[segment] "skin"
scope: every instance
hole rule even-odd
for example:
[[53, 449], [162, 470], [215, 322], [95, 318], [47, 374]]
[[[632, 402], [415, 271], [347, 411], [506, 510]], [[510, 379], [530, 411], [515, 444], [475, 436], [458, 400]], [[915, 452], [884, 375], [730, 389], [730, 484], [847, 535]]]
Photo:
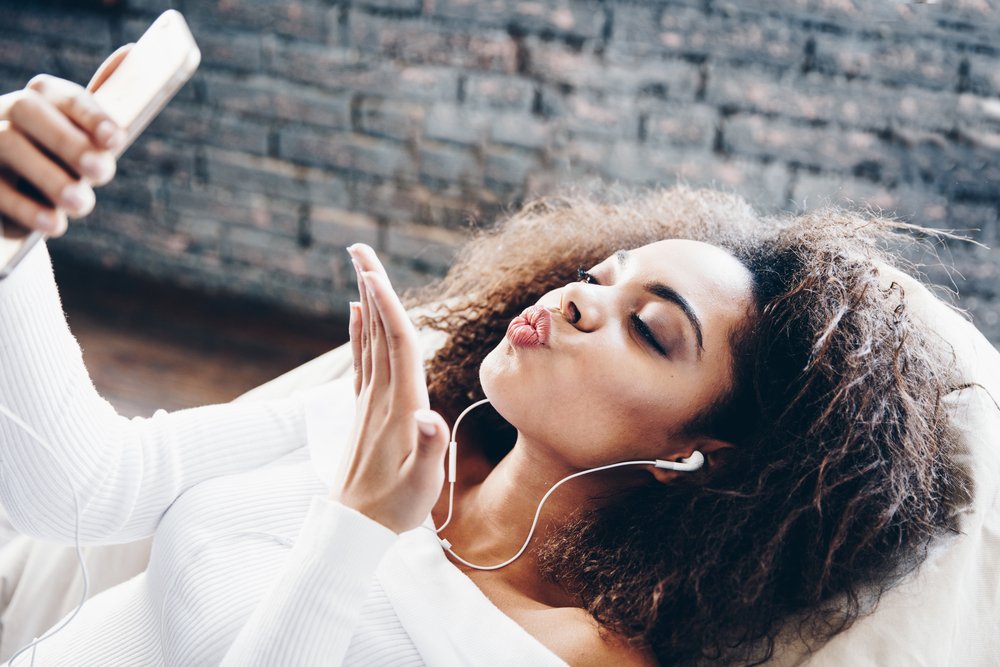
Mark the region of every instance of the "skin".
[[[352, 254], [358, 273], [360, 303], [351, 305], [350, 333], [354, 363], [356, 410], [352, 439], [354, 443], [344, 483], [330, 492], [332, 498], [363, 513], [398, 533], [418, 527], [438, 498], [444, 479], [442, 457], [448, 445], [447, 425], [439, 414], [429, 410], [429, 401], [415, 329], [391, 287], [384, 269], [372, 250], [365, 246]], [[366, 264], [363, 269], [357, 261], [358, 256]], [[421, 431], [418, 418], [425, 423]]]
[[[480, 371], [481, 386], [494, 407], [519, 431], [515, 447], [484, 479], [465, 479], [457, 486], [455, 515], [444, 534], [464, 559], [483, 565], [501, 563], [520, 549], [541, 496], [556, 482], [572, 472], [625, 460], [686, 458], [699, 449], [711, 466], [715, 454], [730, 444], [712, 438], [679, 436], [683, 426], [726, 391], [731, 383], [730, 333], [745, 320], [752, 305], [751, 276], [739, 261], [718, 247], [689, 240], [667, 240], [633, 250], [624, 266], [613, 256], [590, 270], [596, 283], [575, 282], [550, 292], [537, 301], [552, 313], [552, 333], [545, 348], [513, 347], [507, 338], [484, 359]], [[633, 664], [653, 664], [651, 654], [600, 634], [595, 622], [566, 594], [538, 576], [536, 551], [530, 546], [523, 556], [502, 570], [483, 572], [457, 564], [496, 605], [571, 664], [600, 664], [611, 658]], [[531, 545], [542, 544], [546, 532], [565, 521], [573, 511], [596, 495], [633, 484], [668, 483], [682, 473], [637, 465], [580, 477], [561, 488], [547, 503]], [[375, 318], [381, 313], [406, 334], [398, 342], [415, 347], [405, 356], [407, 366], [420, 356], [412, 330], [372, 250], [359, 244], [351, 252], [359, 267], [362, 303], [375, 303], [360, 319]], [[683, 296], [699, 321], [702, 337], [700, 347], [692, 325], [679, 306], [650, 295], [643, 286], [650, 281], [665, 283]], [[662, 357], [629, 323], [633, 312], [645, 320], [667, 354]], [[432, 506], [435, 523], [440, 526], [447, 512], [446, 489]], [[404, 503], [413, 512], [408, 525], [417, 526], [430, 508]], [[440, 459], [423, 501], [442, 487]], [[421, 400], [427, 390], [408, 373], [403, 376]], [[391, 421], [392, 408], [386, 402], [377, 408], [382, 417]], [[354, 348], [378, 350], [380, 344], [369, 339]], [[357, 484], [361, 494], [376, 495], [372, 484]], [[409, 443], [394, 456], [413, 456]], [[470, 460], [467, 469], [482, 468]]]

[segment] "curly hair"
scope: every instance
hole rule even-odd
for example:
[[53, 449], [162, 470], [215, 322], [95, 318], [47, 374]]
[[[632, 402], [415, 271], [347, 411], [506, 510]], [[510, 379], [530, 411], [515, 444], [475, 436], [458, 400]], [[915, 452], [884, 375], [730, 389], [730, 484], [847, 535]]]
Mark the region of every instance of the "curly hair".
[[[846, 628], [924, 559], [931, 539], [957, 530], [957, 513], [972, 500], [971, 476], [953, 458], [958, 445], [941, 399], [955, 387], [952, 362], [910, 317], [903, 288], [880, 280], [879, 264], [897, 265], [890, 243], [920, 229], [876, 213], [832, 207], [796, 215], [762, 216], [737, 195], [679, 186], [645, 191], [616, 189], [538, 199], [493, 227], [477, 230], [445, 278], [403, 296], [409, 305], [442, 299], [442, 309], [418, 319], [417, 325], [446, 332], [447, 340], [427, 365], [431, 404], [449, 419], [481, 395], [478, 373], [483, 357], [501, 341], [509, 321], [546, 292], [574, 279], [577, 267], [596, 264], [620, 248], [632, 248], [665, 238], [702, 240], [729, 250], [754, 276], [755, 309], [730, 337], [734, 361], [730, 390], [688, 425], [688, 431], [731, 441], [723, 462], [668, 484], [652, 483], [593, 500], [540, 545], [541, 573], [573, 595], [606, 631], [652, 649], [663, 664], [765, 663], [789, 625], [810, 646]], [[498, 461], [512, 447], [516, 432], [493, 410], [470, 415], [465, 441], [477, 444], [491, 461]]]

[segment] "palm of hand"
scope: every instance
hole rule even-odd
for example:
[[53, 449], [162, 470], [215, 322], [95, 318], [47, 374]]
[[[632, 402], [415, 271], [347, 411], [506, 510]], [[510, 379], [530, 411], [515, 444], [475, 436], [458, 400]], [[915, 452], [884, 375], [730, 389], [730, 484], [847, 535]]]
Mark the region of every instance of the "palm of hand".
[[[441, 416], [429, 410], [429, 401], [416, 332], [402, 304], [392, 289], [384, 269], [370, 247], [360, 244], [349, 249], [358, 272], [360, 304], [352, 304], [350, 329], [354, 366], [356, 413], [351, 440], [353, 448], [342, 488], [334, 490], [333, 497], [397, 532], [402, 532], [419, 526], [436, 502], [444, 480], [443, 456], [448, 444], [447, 426]], [[427, 434], [418, 424], [418, 416], [432, 427]]]

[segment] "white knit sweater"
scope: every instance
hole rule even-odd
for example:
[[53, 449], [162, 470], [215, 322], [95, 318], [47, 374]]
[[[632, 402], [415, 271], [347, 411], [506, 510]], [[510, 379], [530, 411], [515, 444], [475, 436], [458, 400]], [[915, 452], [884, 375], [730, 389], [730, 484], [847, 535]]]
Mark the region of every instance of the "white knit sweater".
[[[41, 243], [0, 286], [0, 402], [29, 424], [48, 444], [43, 447], [0, 413], [0, 498], [19, 531], [72, 545], [75, 527], [74, 492], [78, 501], [82, 544], [126, 542], [155, 534], [148, 571], [92, 598], [66, 628], [38, 646], [35, 665], [194, 665], [483, 664], [560, 665], [561, 660], [499, 610], [443, 554], [432, 531], [421, 528], [398, 535], [356, 511], [329, 500], [329, 470], [342, 452], [329, 450], [351, 427], [347, 411], [333, 407], [354, 399], [349, 382], [335, 382], [282, 400], [209, 406], [129, 420], [118, 415], [96, 392], [63, 315], [46, 247]], [[15, 664], [30, 664], [25, 654]]]

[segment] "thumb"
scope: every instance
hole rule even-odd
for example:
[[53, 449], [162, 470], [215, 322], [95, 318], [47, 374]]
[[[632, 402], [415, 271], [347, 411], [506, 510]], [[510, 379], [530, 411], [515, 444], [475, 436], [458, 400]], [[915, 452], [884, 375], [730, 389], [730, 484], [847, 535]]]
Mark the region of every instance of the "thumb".
[[134, 43], [130, 43], [120, 47], [105, 60], [99, 67], [91, 79], [86, 88], [90, 92], [96, 91], [110, 76], [121, 63], [128, 54], [134, 45]]
[[414, 412], [418, 434], [417, 445], [417, 452], [419, 456], [439, 460], [448, 446], [448, 427], [443, 417], [433, 410], [421, 409]]

